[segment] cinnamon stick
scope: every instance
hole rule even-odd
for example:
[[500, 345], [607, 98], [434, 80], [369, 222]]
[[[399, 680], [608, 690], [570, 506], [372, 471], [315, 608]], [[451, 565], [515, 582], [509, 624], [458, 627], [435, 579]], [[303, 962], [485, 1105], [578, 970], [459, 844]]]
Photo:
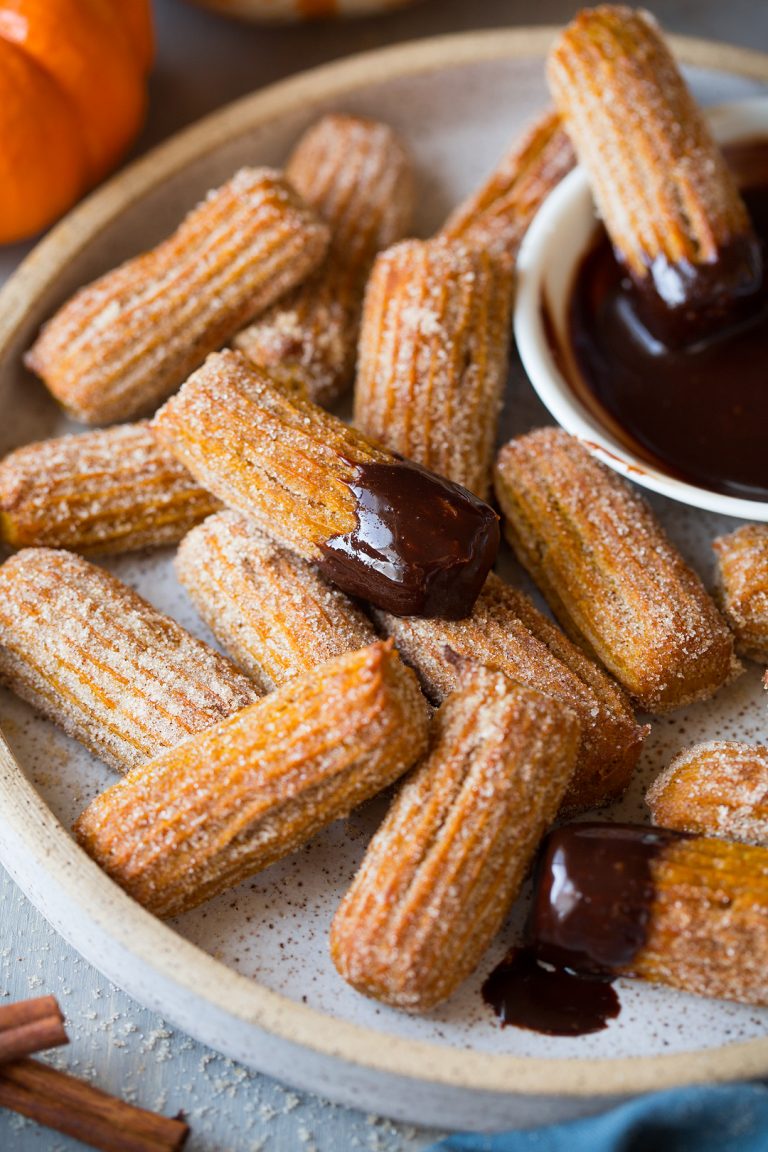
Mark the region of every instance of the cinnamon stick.
[[28, 1056], [34, 1053], [69, 1043], [64, 1026], [64, 1018], [55, 997], [45, 996], [0, 1007], [0, 1065]]
[[25, 1059], [0, 1067], [0, 1107], [5, 1107], [104, 1152], [175, 1152], [183, 1147], [189, 1133], [188, 1125], [179, 1119], [171, 1119], [140, 1109], [108, 1095], [85, 1082], [35, 1060]]

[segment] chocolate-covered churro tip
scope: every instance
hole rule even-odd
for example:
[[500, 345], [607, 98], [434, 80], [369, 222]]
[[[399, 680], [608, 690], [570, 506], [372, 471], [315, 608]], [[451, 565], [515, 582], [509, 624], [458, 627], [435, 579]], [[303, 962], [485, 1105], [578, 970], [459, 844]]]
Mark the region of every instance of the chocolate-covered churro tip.
[[650, 333], [671, 349], [693, 345], [719, 331], [754, 316], [759, 309], [760, 291], [763, 286], [763, 262], [760, 242], [750, 229], [747, 234], [730, 238], [720, 247], [716, 259], [701, 264], [682, 259], [672, 263], [664, 253], [657, 256], [648, 264], [649, 274], [644, 278], [633, 277], [633, 283], [638, 314]]
[[670, 830], [621, 824], [589, 823], [567, 825], [549, 834], [538, 867], [536, 891], [529, 928], [540, 960], [584, 974], [606, 975], [630, 968], [638, 951], [643, 947], [655, 893], [651, 862], [666, 845], [684, 835]]
[[460, 486], [442, 478], [407, 460], [356, 465], [349, 487], [355, 498], [356, 527], [321, 544], [323, 573], [350, 594], [359, 596], [396, 615], [438, 616], [458, 620], [470, 612], [496, 556], [500, 538], [498, 518], [492, 508]]
[[696, 104], [655, 21], [645, 13], [622, 5], [604, 5], [580, 12], [557, 39], [549, 55], [547, 73], [554, 101], [586, 172], [617, 257], [636, 287], [644, 323], [655, 338], [670, 346], [687, 346], [742, 317], [742, 309], [762, 286], [762, 252], [745, 205], [701, 110]]
[[503, 1026], [512, 1025], [550, 1035], [575, 1036], [601, 1031], [620, 1013], [620, 1002], [611, 982], [620, 973], [629, 974], [636, 956], [644, 946], [656, 895], [652, 863], [670, 842], [684, 837], [683, 833], [624, 824], [587, 823], [567, 825], [548, 834], [537, 865], [534, 896], [527, 927], [528, 944], [511, 950], [483, 982], [482, 997], [494, 1010]]

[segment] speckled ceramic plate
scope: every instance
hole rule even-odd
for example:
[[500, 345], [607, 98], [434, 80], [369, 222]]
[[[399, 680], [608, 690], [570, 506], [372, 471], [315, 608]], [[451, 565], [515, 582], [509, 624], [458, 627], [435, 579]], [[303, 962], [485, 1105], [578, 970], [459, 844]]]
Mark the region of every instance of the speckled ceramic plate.
[[[498, 1026], [480, 999], [480, 982], [518, 933], [522, 905], [474, 976], [444, 1008], [420, 1020], [397, 1014], [355, 995], [333, 972], [326, 943], [329, 921], [383, 807], [377, 801], [313, 841], [304, 851], [176, 922], [163, 925], [130, 901], [77, 849], [67, 830], [74, 815], [112, 779], [108, 771], [12, 697], [1, 695], [0, 720], [11, 750], [0, 749], [0, 856], [19, 884], [64, 936], [110, 978], [200, 1040], [267, 1073], [346, 1103], [420, 1123], [481, 1128], [533, 1124], [595, 1111], [627, 1095], [682, 1083], [768, 1074], [768, 1011], [699, 999], [637, 982], [621, 984], [622, 1014], [602, 1033], [575, 1039], [554, 1039]], [[68, 429], [45, 390], [21, 370], [21, 356], [37, 327], [74, 288], [165, 235], [202, 193], [244, 163], [280, 164], [301, 130], [323, 111], [334, 109], [384, 118], [404, 134], [419, 164], [419, 233], [433, 230], [453, 204], [481, 179], [524, 122], [546, 102], [542, 61], [552, 30], [493, 31], [408, 45], [323, 68], [260, 92], [191, 128], [122, 174], [59, 225], [30, 256], [0, 297], [0, 450]], [[693, 739], [766, 737], [766, 710], [755, 665], [712, 702], [656, 722], [634, 788], [609, 818], [643, 818], [643, 786], [675, 752]], [[764, 93], [768, 84], [768, 57], [699, 42], [678, 41], [698, 96], [710, 103]], [[206, 634], [174, 580], [168, 554], [145, 554], [109, 563], [121, 577], [197, 633]], [[658, 510], [671, 535], [709, 578], [709, 540], [732, 522], [656, 499]], [[509, 436], [547, 418], [519, 370], [513, 370], [503, 430]]]

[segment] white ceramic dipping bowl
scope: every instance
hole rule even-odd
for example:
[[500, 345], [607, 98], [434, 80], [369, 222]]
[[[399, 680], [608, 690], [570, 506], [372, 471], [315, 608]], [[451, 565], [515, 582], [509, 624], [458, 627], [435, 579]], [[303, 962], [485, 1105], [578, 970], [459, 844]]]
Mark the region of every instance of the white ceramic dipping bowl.
[[[525, 370], [541, 400], [564, 429], [588, 443], [590, 450], [607, 465], [646, 488], [694, 507], [755, 521], [768, 521], [768, 503], [725, 495], [681, 481], [632, 454], [580, 400], [558, 366], [551, 343], [567, 348], [567, 309], [574, 278], [581, 259], [593, 236], [596, 224], [595, 208], [586, 174], [580, 167], [571, 172], [547, 199], [533, 221], [520, 250], [514, 324], [515, 338]], [[759, 97], [706, 110], [718, 142], [727, 143], [768, 135], [768, 98]], [[550, 337], [545, 324], [545, 310], [553, 330]]]

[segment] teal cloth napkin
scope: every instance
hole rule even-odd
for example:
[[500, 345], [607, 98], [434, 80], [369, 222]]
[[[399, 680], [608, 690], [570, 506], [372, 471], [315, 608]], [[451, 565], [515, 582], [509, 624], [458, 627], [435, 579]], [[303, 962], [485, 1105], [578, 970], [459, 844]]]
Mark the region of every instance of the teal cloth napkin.
[[486, 1135], [456, 1134], [436, 1144], [429, 1152], [768, 1152], [768, 1087], [761, 1084], [736, 1084], [675, 1089], [638, 1098], [606, 1113], [572, 1122], [530, 1130]]

